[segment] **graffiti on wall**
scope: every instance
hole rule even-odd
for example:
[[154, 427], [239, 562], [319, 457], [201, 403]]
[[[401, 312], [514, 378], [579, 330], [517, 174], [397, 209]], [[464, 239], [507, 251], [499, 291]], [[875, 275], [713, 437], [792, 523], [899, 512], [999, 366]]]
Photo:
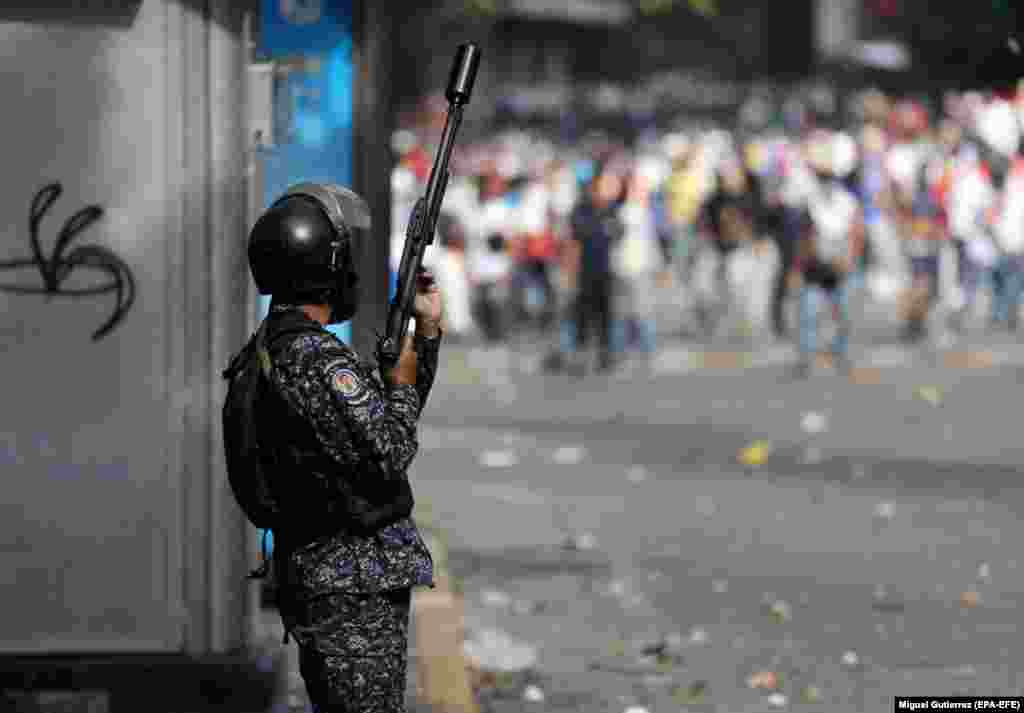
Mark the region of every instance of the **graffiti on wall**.
[[[35, 286], [0, 283], [0, 292], [19, 294], [44, 294], [48, 300], [55, 296], [68, 297], [89, 297], [111, 293], [116, 293], [116, 303], [112, 314], [92, 335], [92, 341], [98, 341], [108, 335], [123, 319], [134, 303], [136, 292], [135, 281], [130, 267], [108, 248], [95, 244], [79, 245], [69, 250], [72, 241], [103, 215], [103, 208], [97, 205], [86, 206], [67, 219], [57, 235], [53, 252], [48, 256], [44, 253], [39, 234], [42, 220], [63, 191], [61, 184], [56, 181], [41, 188], [32, 199], [29, 214], [29, 239], [32, 257], [12, 260], [0, 260], [0, 273], [35, 267], [43, 282]], [[109, 279], [98, 286], [74, 287], [64, 284], [75, 268], [88, 268], [105, 274]]]

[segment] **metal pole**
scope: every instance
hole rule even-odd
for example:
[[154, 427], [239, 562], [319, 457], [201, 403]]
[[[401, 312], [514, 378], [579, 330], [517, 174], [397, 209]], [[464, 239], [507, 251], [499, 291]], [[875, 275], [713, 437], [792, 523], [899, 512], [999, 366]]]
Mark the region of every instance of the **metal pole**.
[[353, 102], [353, 188], [367, 200], [373, 217], [373, 228], [359, 260], [361, 305], [352, 323], [352, 346], [363, 356], [373, 354], [376, 344], [375, 330], [379, 330], [387, 318], [389, 261], [391, 234], [391, 174], [393, 161], [390, 148], [390, 139], [394, 124], [394, 99], [390, 80], [393, 61], [394, 16], [389, 3], [381, 3], [370, 0], [353, 0], [353, 57], [354, 73]]

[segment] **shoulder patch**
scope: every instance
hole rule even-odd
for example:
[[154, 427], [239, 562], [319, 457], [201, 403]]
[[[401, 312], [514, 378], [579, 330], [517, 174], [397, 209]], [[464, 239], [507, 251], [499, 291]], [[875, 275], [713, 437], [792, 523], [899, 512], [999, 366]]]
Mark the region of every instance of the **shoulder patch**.
[[368, 390], [366, 385], [355, 372], [347, 368], [343, 368], [336, 371], [333, 377], [333, 388], [346, 400], [358, 403], [365, 399], [368, 395]]

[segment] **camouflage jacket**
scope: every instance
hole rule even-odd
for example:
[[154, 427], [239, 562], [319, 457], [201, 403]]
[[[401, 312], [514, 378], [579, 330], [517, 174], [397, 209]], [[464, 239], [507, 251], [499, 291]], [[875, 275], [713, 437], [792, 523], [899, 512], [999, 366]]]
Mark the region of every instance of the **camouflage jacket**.
[[[276, 391], [311, 427], [322, 450], [339, 466], [334, 472], [345, 478], [386, 477], [403, 478], [418, 449], [416, 425], [432, 386], [437, 368], [440, 339], [414, 338], [418, 362], [417, 385], [387, 386], [355, 352], [324, 328], [317, 333], [291, 337], [272, 359], [271, 381]], [[371, 593], [413, 586], [434, 586], [432, 558], [411, 518], [403, 518], [366, 536], [343, 531], [327, 535], [293, 548], [282, 546], [275, 532], [275, 575], [281, 594], [296, 602], [307, 602], [321, 596], [340, 593]], [[274, 305], [270, 316], [298, 308], [287, 305]]]

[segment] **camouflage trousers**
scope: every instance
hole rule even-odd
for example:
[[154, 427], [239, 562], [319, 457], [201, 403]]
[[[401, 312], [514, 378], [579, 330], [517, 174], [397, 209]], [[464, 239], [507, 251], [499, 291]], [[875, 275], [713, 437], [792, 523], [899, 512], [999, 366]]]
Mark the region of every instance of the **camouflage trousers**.
[[299, 645], [301, 673], [315, 713], [404, 713], [407, 673], [408, 632], [411, 589], [402, 589], [374, 594], [339, 593], [320, 597], [297, 609], [290, 633]]

